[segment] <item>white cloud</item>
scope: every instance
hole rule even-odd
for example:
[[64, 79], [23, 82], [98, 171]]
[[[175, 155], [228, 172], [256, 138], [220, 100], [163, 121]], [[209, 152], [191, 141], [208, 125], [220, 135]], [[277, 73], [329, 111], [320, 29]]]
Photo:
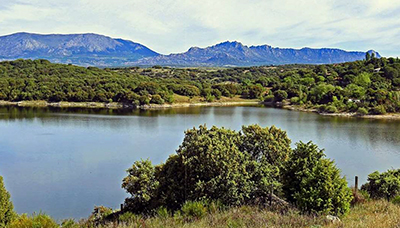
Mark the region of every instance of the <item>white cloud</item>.
[[207, 46], [223, 40], [238, 40], [248, 45], [265, 44], [283, 47], [334, 47], [355, 50], [375, 49], [386, 55], [400, 56], [400, 45], [397, 41], [400, 37], [400, 0], [381, 0], [377, 1], [363, 0], [252, 0], [204, 0], [200, 1], [186, 0], [61, 0], [22, 0], [12, 3], [10, 1], [0, 0], [0, 31], [2, 35], [20, 31], [24, 31], [44, 33], [76, 33], [91, 32], [129, 39], [144, 44], [161, 53], [180, 52], [187, 50], [191, 46]]

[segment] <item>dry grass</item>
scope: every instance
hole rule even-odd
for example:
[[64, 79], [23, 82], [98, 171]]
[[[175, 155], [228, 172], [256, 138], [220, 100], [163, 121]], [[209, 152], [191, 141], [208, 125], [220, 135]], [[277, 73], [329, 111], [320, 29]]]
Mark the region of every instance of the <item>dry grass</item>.
[[245, 206], [238, 208], [234, 208], [227, 211], [216, 212], [208, 215], [203, 218], [191, 221], [179, 214], [165, 218], [156, 217], [145, 219], [139, 217], [133, 218], [129, 224], [110, 224], [102, 228], [157, 228], [161, 227], [168, 228], [220, 228], [224, 227], [235, 228], [259, 228], [263, 227], [274, 228], [340, 228], [400, 228], [400, 206], [381, 200], [383, 201], [371, 201], [360, 204], [354, 207], [346, 217], [342, 218], [342, 222], [333, 224], [326, 220], [324, 216], [315, 216], [303, 215], [297, 212], [293, 211], [284, 214], [277, 212], [266, 210], [260, 210], [254, 207], [249, 207]]
[[297, 212], [291, 212], [283, 214], [265, 210], [260, 210], [254, 207], [243, 206], [239, 208], [234, 208], [227, 211], [212, 213], [203, 218], [192, 221], [188, 221], [185, 217], [178, 215], [171, 216], [163, 219], [155, 217], [147, 219], [135, 218], [128, 224], [121, 224], [118, 226], [115, 224], [110, 224], [102, 228], [115, 228], [113, 227], [122, 228], [157, 228], [161, 227], [168, 228], [221, 228], [225, 227], [234, 228], [244, 228], [249, 227], [253, 228], [264, 227], [276, 228], [281, 227], [293, 228], [314, 227], [320, 227], [315, 225], [328, 223], [321, 217], [303, 216]]
[[[207, 101], [202, 97], [198, 96], [191, 98], [188, 98], [190, 97], [174, 94], [174, 102], [175, 104], [184, 103], [203, 103]], [[221, 99], [213, 101], [216, 103], [237, 102], [256, 102], [260, 100], [256, 99], [245, 99], [240, 97], [240, 95], [238, 95], [231, 98], [222, 96]]]
[[377, 201], [371, 201], [355, 206], [347, 216], [342, 219], [342, 224], [332, 224], [325, 227], [329, 228], [343, 227], [360, 228], [400, 228], [400, 206], [394, 204], [383, 200]]
[[220, 100], [216, 100], [216, 102], [252, 102], [256, 101], [256, 102], [260, 100], [258, 99], [247, 99], [241, 98], [241, 96], [239, 95], [235, 95], [237, 96], [231, 97], [233, 98], [227, 97], [222, 96]]
[[204, 101], [204, 98], [200, 97], [193, 97], [192, 99], [186, 96], [178, 95], [179, 94], [175, 94], [173, 95], [174, 99], [174, 102], [172, 103], [193, 103], [200, 102]]

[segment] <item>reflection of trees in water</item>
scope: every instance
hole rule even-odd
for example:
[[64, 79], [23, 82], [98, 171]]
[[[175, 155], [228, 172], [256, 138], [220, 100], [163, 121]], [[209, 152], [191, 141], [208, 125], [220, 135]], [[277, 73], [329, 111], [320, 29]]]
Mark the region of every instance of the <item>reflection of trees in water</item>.
[[68, 108], [46, 107], [28, 107], [8, 106], [0, 107], [0, 119], [27, 119], [41, 117], [50, 117], [54, 114], [71, 114], [80, 115], [78, 114], [87, 115], [125, 115], [148, 116], [150, 117], [162, 115], [181, 114], [200, 114], [202, 110], [202, 107], [192, 107], [174, 108], [156, 109], [152, 110], [130, 109], [116, 109], [94, 108]]
[[[268, 108], [219, 107], [194, 107], [172, 108], [156, 110], [120, 109], [69, 108], [45, 107], [28, 107], [6, 106], [0, 108], [0, 121], [38, 121], [42, 124], [58, 125], [87, 126], [103, 126], [111, 128], [122, 128], [135, 126], [144, 127], [157, 127], [160, 119], [151, 117], [167, 117], [177, 115], [181, 115], [183, 120], [185, 115], [213, 115], [215, 118], [220, 117], [230, 117], [241, 115], [242, 122], [255, 122], [250, 120], [254, 118], [260, 123], [268, 123], [274, 124], [275, 120], [279, 119], [278, 123], [283, 129], [288, 125], [294, 130], [307, 134], [309, 128], [314, 129], [319, 139], [323, 140], [328, 137], [333, 138], [338, 142], [351, 140], [356, 147], [358, 143], [368, 143], [370, 147], [378, 149], [385, 143], [400, 147], [400, 121], [347, 118], [342, 117], [320, 116], [316, 114], [276, 109]], [[396, 151], [392, 151], [400, 154], [400, 148]], [[133, 118], [135, 117], [150, 117], [148, 118]]]
[[[158, 118], [151, 118], [154, 117], [176, 115], [196, 115], [209, 113], [211, 110], [200, 107], [151, 110], [127, 109], [111, 109], [77, 108], [38, 107], [27, 107], [5, 106], [0, 108], [0, 121], [13, 121], [11, 122], [22, 121], [31, 122], [38, 121], [44, 125], [64, 125], [85, 127], [96, 126], [98, 127], [121, 128], [133, 126], [146, 127], [156, 127], [158, 124]], [[133, 117], [150, 117], [148, 118], [131, 118]]]

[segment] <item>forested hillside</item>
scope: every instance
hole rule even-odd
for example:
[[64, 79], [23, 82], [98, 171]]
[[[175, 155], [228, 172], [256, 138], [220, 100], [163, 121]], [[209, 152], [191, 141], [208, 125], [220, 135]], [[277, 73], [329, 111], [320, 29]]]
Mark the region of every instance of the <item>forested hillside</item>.
[[229, 68], [170, 68], [157, 66], [150, 68], [130, 68], [102, 69], [90, 67], [86, 68], [70, 65], [54, 64], [44, 60], [20, 60], [0, 63], [0, 100], [13, 101], [36, 100], [43, 100], [51, 102], [67, 101], [80, 102], [120, 102], [136, 105], [152, 103], [158, 104], [173, 103], [176, 97], [183, 96], [191, 98], [198, 97], [197, 101], [214, 101], [223, 97], [241, 97], [245, 99], [252, 99], [257, 98], [263, 101], [275, 103], [280, 102], [298, 107], [317, 109], [321, 112], [358, 112], [362, 114], [381, 114], [400, 111], [400, 60], [392, 58], [375, 58], [367, 54], [367, 60], [340, 64], [320, 65], [296, 65]]

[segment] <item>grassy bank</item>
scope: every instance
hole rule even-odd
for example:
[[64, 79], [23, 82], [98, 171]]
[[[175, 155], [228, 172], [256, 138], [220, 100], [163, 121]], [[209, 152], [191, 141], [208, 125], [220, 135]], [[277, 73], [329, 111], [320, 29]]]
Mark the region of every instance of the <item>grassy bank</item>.
[[[137, 228], [141, 227], [154, 228], [164, 227], [165, 228], [224, 228], [222, 227], [239, 228], [247, 227], [256, 228], [266, 227], [277, 228], [338, 228], [342, 227], [361, 228], [383, 228], [398, 227], [400, 224], [400, 206], [384, 200], [374, 200], [353, 206], [349, 214], [341, 218], [340, 222], [333, 222], [327, 219], [326, 216], [319, 216], [305, 215], [293, 210], [283, 213], [279, 211], [246, 206], [234, 208], [224, 211], [216, 211], [205, 215], [199, 218], [187, 216], [180, 213], [173, 215], [160, 213], [153, 217], [145, 218], [138, 216], [125, 217], [124, 221], [98, 226], [100, 228]], [[76, 224], [70, 223], [68, 227], [74, 228], [81, 227], [87, 227], [84, 223]]]

